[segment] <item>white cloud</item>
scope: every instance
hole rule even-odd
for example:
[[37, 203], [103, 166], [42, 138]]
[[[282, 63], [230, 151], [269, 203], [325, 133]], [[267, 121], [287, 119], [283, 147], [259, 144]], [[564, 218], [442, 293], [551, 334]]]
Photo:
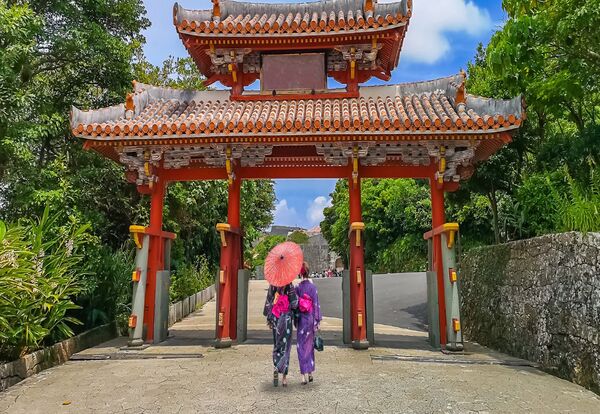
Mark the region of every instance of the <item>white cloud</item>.
[[311, 227], [319, 224], [324, 218], [323, 209], [332, 205], [331, 198], [327, 198], [323, 196], [319, 196], [311, 201], [306, 213], [307, 218]]
[[294, 207], [289, 207], [286, 199], [282, 199], [276, 204], [274, 212], [274, 219], [273, 223], [277, 225], [297, 226], [299, 222], [297, 213]]
[[[473, 2], [468, 0], [414, 0], [413, 5], [413, 11], [401, 54], [402, 57], [411, 61], [430, 64], [437, 62], [451, 50], [449, 35], [451, 33], [473, 36], [481, 35], [492, 28], [493, 23], [487, 10], [479, 7]], [[379, 0], [380, 3], [392, 1], [393, 0]]]

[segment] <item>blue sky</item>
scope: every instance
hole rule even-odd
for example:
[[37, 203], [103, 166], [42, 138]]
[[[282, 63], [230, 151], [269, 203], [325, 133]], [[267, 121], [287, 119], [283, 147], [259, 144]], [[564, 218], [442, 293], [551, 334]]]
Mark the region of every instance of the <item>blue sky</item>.
[[[411, 81], [426, 80], [457, 73], [461, 68], [466, 69], [467, 62], [473, 58], [478, 43], [487, 43], [492, 33], [502, 25], [504, 18], [500, 0], [413, 0], [413, 13], [401, 55], [400, 62], [388, 84]], [[275, 211], [275, 224], [300, 226], [308, 228], [318, 225], [322, 218], [322, 210], [330, 202], [329, 195], [333, 190], [336, 180], [276, 180], [277, 205]], [[172, 23], [172, 8], [174, 1], [162, 0], [144, 0], [152, 26], [145, 33], [147, 42], [144, 49], [147, 57], [153, 64], [158, 65], [170, 55], [177, 56], [188, 56], [177, 35]], [[181, 5], [188, 8], [207, 9], [212, 7], [211, 0], [178, 0]], [[382, 84], [380, 80], [373, 80], [368, 84]], [[272, 3], [283, 2], [276, 0], [259, 0]], [[379, 2], [388, 2], [391, 0], [379, 0]]]

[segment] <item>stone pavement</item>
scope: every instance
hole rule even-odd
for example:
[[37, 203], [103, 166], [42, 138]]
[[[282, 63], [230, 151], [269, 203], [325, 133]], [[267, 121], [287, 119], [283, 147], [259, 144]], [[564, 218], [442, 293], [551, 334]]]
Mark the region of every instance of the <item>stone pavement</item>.
[[292, 354], [290, 385], [287, 389], [272, 387], [269, 337], [261, 313], [266, 285], [262, 282], [252, 282], [249, 300], [249, 342], [219, 351], [210, 346], [215, 324], [214, 301], [173, 327], [170, 338], [164, 343], [136, 353], [118, 351], [124, 340], [118, 339], [80, 353], [77, 357], [93, 360], [74, 360], [36, 375], [0, 394], [0, 413], [156, 413], [305, 412], [484, 413], [558, 412], [593, 413], [600, 412], [600, 397], [576, 385], [541, 372], [524, 362], [470, 343], [465, 355], [444, 355], [427, 347], [426, 333], [381, 325], [376, 326], [377, 346], [365, 351], [356, 351], [341, 345], [341, 320], [328, 317], [322, 325], [326, 342], [326, 351], [317, 354], [317, 370], [314, 383], [304, 386], [300, 384], [295, 349]]

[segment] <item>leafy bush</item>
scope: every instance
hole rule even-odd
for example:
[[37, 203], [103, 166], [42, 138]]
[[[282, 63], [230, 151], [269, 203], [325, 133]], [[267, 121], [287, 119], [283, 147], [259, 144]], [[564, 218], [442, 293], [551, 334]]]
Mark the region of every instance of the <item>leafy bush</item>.
[[170, 299], [173, 302], [181, 300], [198, 292], [208, 287], [214, 283], [214, 276], [209, 267], [207, 259], [203, 257], [201, 257], [196, 264], [184, 264], [173, 273], [171, 278]]
[[82, 308], [77, 314], [88, 329], [116, 320], [122, 331], [125, 331], [130, 310], [131, 297], [132, 293], [131, 273], [134, 267], [133, 256], [134, 249], [125, 245], [116, 251], [105, 245], [99, 245], [86, 251], [86, 259], [87, 271], [82, 279], [83, 289], [76, 301]]
[[535, 174], [526, 178], [516, 192], [517, 206], [522, 218], [520, 228], [520, 236], [536, 236], [549, 233], [555, 231], [556, 213], [556, 201], [555, 192], [564, 176], [560, 170], [556, 172], [543, 174]]
[[303, 231], [297, 230], [288, 235], [287, 240], [291, 241], [297, 244], [303, 244], [307, 242], [309, 238], [309, 236]]
[[406, 235], [397, 239], [395, 242], [383, 250], [377, 253], [375, 265], [375, 271], [379, 273], [390, 272], [406, 272], [425, 271], [427, 263], [427, 245], [419, 235]]
[[566, 172], [566, 178], [568, 185], [568, 193], [562, 194], [554, 188], [553, 193], [557, 201], [557, 213], [556, 217], [558, 227], [563, 231], [576, 231], [587, 232], [600, 230], [600, 169], [591, 170], [590, 182], [588, 186], [584, 186], [578, 183]]
[[49, 218], [47, 208], [38, 222], [7, 225], [0, 220], [0, 359], [13, 359], [47, 344], [62, 340], [73, 335], [72, 325], [81, 323], [66, 313], [79, 307], [73, 302], [73, 298], [82, 291], [82, 287], [78, 280], [78, 273], [81, 260], [80, 247], [86, 241], [88, 226], [71, 223], [62, 227], [58, 227], [54, 218]]
[[286, 237], [282, 235], [270, 235], [264, 237], [259, 241], [257, 245], [252, 248], [250, 252], [250, 264], [252, 268], [258, 266], [263, 265], [266, 257], [268, 253], [274, 246], [278, 244], [286, 241]]

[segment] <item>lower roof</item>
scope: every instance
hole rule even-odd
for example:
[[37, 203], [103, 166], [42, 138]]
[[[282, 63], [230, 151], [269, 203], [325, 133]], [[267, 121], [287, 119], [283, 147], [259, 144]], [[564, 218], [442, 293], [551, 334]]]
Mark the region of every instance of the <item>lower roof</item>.
[[360, 87], [359, 98], [343, 98], [283, 100], [231, 101], [229, 91], [217, 90], [202, 91], [171, 89], [134, 82], [134, 92], [129, 95], [126, 103], [96, 110], [83, 111], [73, 107], [71, 115], [72, 135], [90, 141], [90, 145], [126, 145], [130, 143], [151, 145], [160, 141], [175, 140], [181, 144], [197, 142], [226, 142], [243, 141], [288, 142], [347, 139], [370, 139], [374, 136], [385, 136], [387, 140], [420, 140], [435, 137], [447, 139], [470, 137], [474, 138], [518, 129], [524, 117], [521, 96], [508, 100], [491, 99], [466, 94], [463, 74], [429, 81], [383, 86]]

